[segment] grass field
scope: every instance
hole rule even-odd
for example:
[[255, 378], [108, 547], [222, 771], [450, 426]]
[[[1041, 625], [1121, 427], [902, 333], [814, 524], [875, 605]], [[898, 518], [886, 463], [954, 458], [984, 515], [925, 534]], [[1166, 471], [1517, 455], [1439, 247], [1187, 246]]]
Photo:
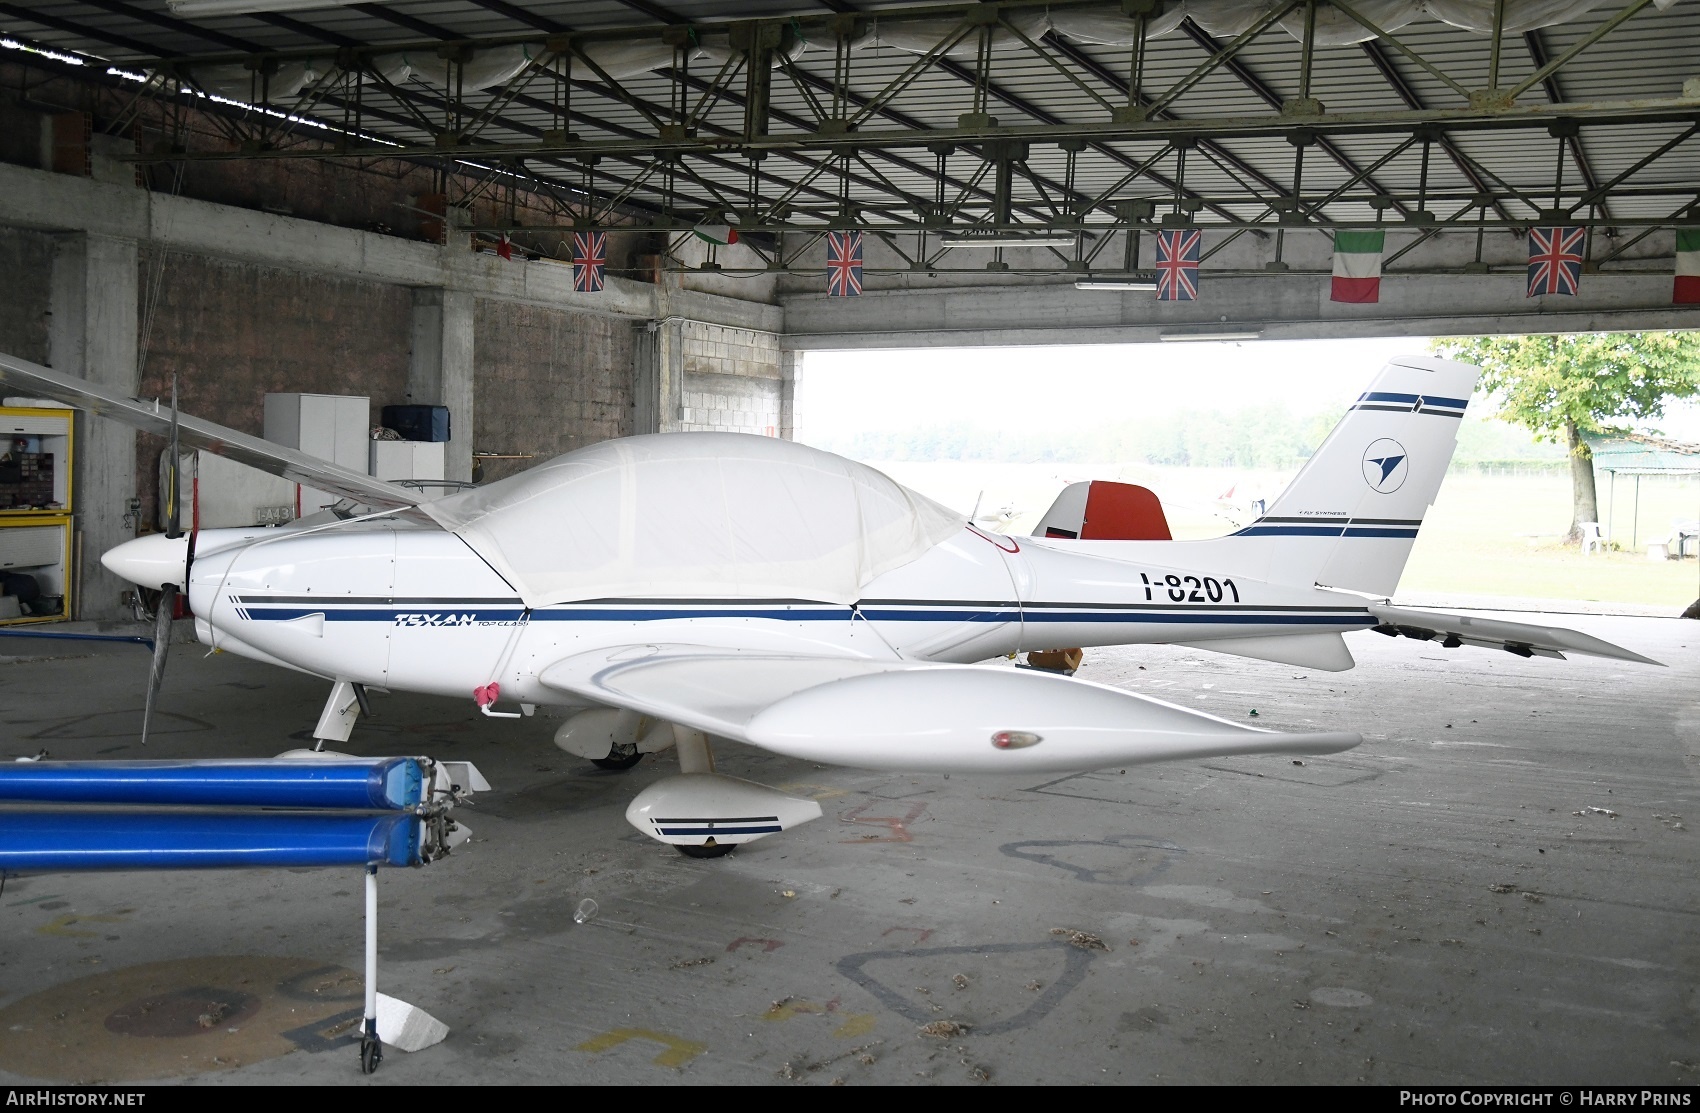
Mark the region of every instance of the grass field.
[[[1459, 470], [1448, 476], [1421, 532], [1399, 587], [1402, 593], [1501, 596], [1672, 607], [1677, 612], [1700, 596], [1700, 566], [1694, 558], [1650, 562], [1644, 545], [1668, 537], [1673, 521], [1700, 517], [1700, 479], [1648, 477], [1641, 481], [1638, 536], [1632, 537], [1633, 479], [1618, 479], [1611, 529], [1620, 551], [1587, 556], [1558, 542], [1570, 521], [1570, 482], [1567, 475], [1484, 475]], [[1292, 475], [1228, 469], [1158, 468], [1145, 465], [1005, 464], [969, 462], [871, 462], [898, 481], [965, 513], [979, 503], [981, 517], [1007, 508], [1013, 512], [1003, 530], [1017, 534], [1029, 532], [1060, 489], [1069, 482], [1090, 479], [1118, 479], [1148, 486], [1161, 496], [1175, 537], [1185, 539], [1220, 536], [1250, 518], [1249, 499], [1275, 496]], [[1609, 515], [1608, 477], [1600, 475], [1601, 519]]]
[[[1651, 477], [1642, 479], [1638, 531], [1632, 535], [1633, 480], [1619, 478], [1611, 531], [1621, 550], [1584, 557], [1576, 546], [1559, 546], [1559, 536], [1570, 521], [1571, 494], [1568, 476], [1488, 476], [1463, 473], [1448, 476], [1419, 536], [1401, 584], [1401, 590], [1517, 596], [1584, 601], [1669, 605], [1680, 610], [1700, 596], [1700, 580], [1695, 559], [1649, 562], [1644, 551], [1647, 543], [1668, 538], [1673, 521], [1700, 517], [1700, 480], [1690, 477], [1678, 481]], [[1600, 495], [1602, 519], [1608, 514], [1604, 475]]]

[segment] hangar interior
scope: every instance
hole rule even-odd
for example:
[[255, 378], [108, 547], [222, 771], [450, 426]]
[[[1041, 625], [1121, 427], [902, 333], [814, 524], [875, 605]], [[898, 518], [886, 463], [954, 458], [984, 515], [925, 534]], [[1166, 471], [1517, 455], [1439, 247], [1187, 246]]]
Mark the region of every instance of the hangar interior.
[[[183, 411], [259, 435], [266, 393], [346, 394], [449, 409], [445, 480], [495, 479], [568, 450], [631, 433], [708, 429], [791, 436], [796, 375], [811, 350], [1687, 328], [1696, 311], [1671, 304], [1676, 229], [1700, 223], [1700, 11], [1691, 0], [1069, 0], [910, 4], [813, 0], [39, 0], [0, 3], [0, 350], [144, 398], [177, 392]], [[1518, 765], [1515, 790], [1439, 805], [1470, 779], [1464, 762], [1416, 771], [1463, 715], [1381, 692], [1401, 667], [1375, 659], [1359, 679], [1322, 692], [1281, 679], [1293, 721], [1341, 712], [1400, 722], [1386, 754], [1277, 770], [1245, 758], [1181, 777], [1192, 803], [1116, 776], [1014, 791], [737, 758], [844, 805], [791, 865], [778, 848], [717, 864], [725, 889], [625, 841], [594, 849], [618, 783], [563, 775], [525, 753], [483, 757], [517, 794], [489, 826], [549, 863], [546, 903], [521, 862], [490, 875], [514, 893], [486, 904], [474, 869], [441, 895], [410, 879], [396, 967], [464, 1003], [475, 1034], [451, 1062], [464, 1078], [555, 1077], [561, 1053], [603, 1081], [906, 1080], [1080, 1080], [1033, 1051], [1069, 1045], [1058, 1002], [1111, 964], [1185, 986], [1133, 1005], [1108, 987], [1086, 1012], [1114, 1033], [1067, 1063], [1115, 1079], [1326, 1081], [1543, 1077], [1543, 1069], [1691, 1081], [1700, 998], [1692, 944], [1672, 944], [1696, 916], [1681, 815], [1694, 801], [1696, 726], [1688, 635], [1663, 626], [1652, 639], [1677, 671], [1651, 681], [1593, 662], [1564, 684], [1613, 691], [1650, 725], [1629, 758], [1583, 747], [1553, 759], [1522, 715], [1466, 740]], [[77, 416], [73, 617], [110, 624], [133, 616], [99, 554], [156, 519], [160, 439]], [[79, 902], [13, 962], [0, 1001], [66, 982], [142, 889], [78, 884]], [[218, 684], [261, 690], [280, 717], [310, 720], [321, 695], [257, 667], [185, 663], [185, 731], [248, 732]], [[980, 1042], [912, 1035], [955, 990], [947, 975], [1002, 948], [1061, 964], [1000, 987]], [[1238, 785], [1266, 774], [1297, 780], [1283, 801], [1387, 825], [1375, 863], [1306, 859], [1305, 847], [1352, 836], [1265, 798], [1254, 805], [1282, 837], [1258, 850]], [[308, 882], [279, 874], [251, 911], [225, 910], [208, 940], [226, 955], [263, 930], [307, 933]], [[1586, 231], [1575, 295], [1525, 296], [1529, 229], [1554, 223]], [[1345, 305], [1328, 298], [1336, 231], [1384, 231], [1381, 300]], [[1013, 842], [975, 813], [980, 801], [1032, 803], [1040, 793], [1092, 801], [1049, 842]], [[1198, 298], [1153, 301], [1159, 231], [1201, 231]], [[566, 974], [505, 1015], [499, 985], [559, 960], [601, 995], [557, 1032], [548, 1001], [580, 992]], [[18, 741], [92, 757], [114, 738], [65, 726], [71, 710], [33, 706], [12, 721]], [[312, 1043], [254, 1039], [249, 1075], [197, 1057], [208, 1078], [337, 1077], [327, 1058], [271, 1057]], [[427, 704], [384, 727], [469, 750], [497, 740], [493, 725]], [[1073, 885], [1092, 895], [1069, 907], [1126, 928], [1105, 953], [1046, 934]], [[1605, 809], [1612, 784], [1646, 813], [1634, 838], [1585, 832], [1582, 797]], [[124, 660], [102, 651], [8, 683], [64, 694]], [[559, 935], [568, 892], [590, 886], [617, 912], [594, 934]], [[857, 297], [829, 293], [829, 233], [862, 234]], [[37, 880], [0, 903], [20, 927], [58, 900]], [[1160, 655], [1177, 684], [1214, 689], [1226, 666]], [[1414, 900], [1435, 922], [1390, 935], [1371, 906]], [[1600, 741], [1601, 715], [1583, 694], [1552, 730]], [[943, 811], [967, 832], [923, 854], [909, 829]], [[639, 952], [644, 1004], [623, 1007], [612, 963]], [[1014, 932], [975, 877], [1011, 885], [1029, 923]], [[1488, 942], [1487, 886], [1515, 911], [1517, 940]], [[1553, 709], [1522, 664], [1505, 677], [1535, 720]], [[1114, 683], [1138, 684], [1145, 659], [1118, 650], [1095, 665]], [[722, 994], [740, 1014], [700, 1039], [685, 1029]], [[113, 1075], [97, 1054], [75, 1078], [181, 1074], [154, 1058]], [[1525, 818], [1551, 815], [1538, 835], [1493, 841], [1479, 826]], [[926, 968], [926, 993], [868, 972], [878, 960]], [[1206, 976], [1251, 979], [1255, 1008], [1199, 988]], [[1570, 880], [1552, 873], [1548, 846], [1590, 847]], [[33, 1045], [0, 1069], [30, 1079], [54, 1053]], [[449, 960], [476, 938], [509, 941], [478, 960]], [[1431, 803], [1472, 817], [1436, 837]], [[1294, 967], [1303, 947], [1353, 978]], [[606, 270], [586, 289], [581, 236]], [[131, 697], [114, 691], [87, 714], [119, 715]], [[436, 1069], [424, 1055], [393, 1076], [426, 1081]], [[1564, 766], [1553, 784], [1521, 768], [1551, 759]], [[1276, 930], [1302, 904], [1316, 931]], [[1623, 1026], [1582, 1054], [1589, 1024]], [[275, 752], [289, 732], [264, 728], [252, 742]], [[1466, 683], [1436, 667], [1424, 692]], [[211, 737], [179, 740], [185, 753], [215, 753]], [[1499, 701], [1484, 672], [1468, 699]], [[758, 949], [779, 972], [749, 973]]]

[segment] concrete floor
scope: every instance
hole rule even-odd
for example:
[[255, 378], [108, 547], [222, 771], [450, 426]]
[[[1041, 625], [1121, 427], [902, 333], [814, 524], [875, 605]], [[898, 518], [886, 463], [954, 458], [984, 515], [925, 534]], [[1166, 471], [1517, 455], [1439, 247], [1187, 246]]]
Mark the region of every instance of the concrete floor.
[[[1084, 676], [1277, 728], [1360, 729], [1366, 745], [1336, 758], [1239, 758], [1021, 781], [878, 774], [812, 765], [721, 746], [721, 770], [820, 798], [825, 818], [713, 862], [690, 861], [632, 831], [621, 814], [636, 789], [674, 768], [665, 754], [625, 774], [602, 774], [550, 746], [551, 722], [479, 720], [469, 702], [384, 696], [348, 749], [475, 759], [496, 787], [467, 814], [477, 839], [445, 863], [382, 875], [382, 985], [451, 1025], [448, 1041], [415, 1056], [392, 1052], [372, 1079], [361, 1079], [353, 1045], [337, 1034], [359, 1004], [360, 878], [354, 871], [69, 875], [10, 880], [0, 902], [0, 1082], [181, 1078], [201, 1084], [255, 1082], [935, 1083], [1228, 1082], [1287, 1083], [1695, 1083], [1700, 1077], [1700, 623], [1572, 615], [1559, 620], [1665, 660], [1669, 670], [1584, 659], [1559, 662], [1354, 634], [1357, 670], [1336, 675], [1170, 648], [1089, 652]], [[0, 639], [0, 758], [47, 749], [57, 758], [273, 755], [306, 739], [326, 689], [321, 682], [184, 645], [172, 656], [162, 729], [145, 755], [133, 740], [148, 656], [136, 647]], [[581, 926], [572, 912], [587, 897], [601, 912]], [[966, 1026], [953, 1036], [923, 1034], [937, 1020]]]

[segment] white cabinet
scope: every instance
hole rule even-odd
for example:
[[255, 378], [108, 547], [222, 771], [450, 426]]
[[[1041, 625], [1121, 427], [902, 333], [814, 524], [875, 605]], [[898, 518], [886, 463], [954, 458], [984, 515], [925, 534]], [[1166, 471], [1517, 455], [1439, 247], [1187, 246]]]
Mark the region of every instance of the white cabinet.
[[[370, 437], [370, 402], [369, 397], [297, 393], [268, 393], [264, 400], [264, 435], [266, 439], [368, 475], [368, 445]], [[301, 513], [308, 514], [337, 502], [337, 497], [302, 488]]]
[[425, 480], [441, 480], [445, 478], [445, 443], [439, 442], [392, 441], [374, 440], [370, 442], [370, 473], [377, 478], [389, 481]]
[[361, 472], [367, 469], [366, 445], [370, 437], [370, 402], [369, 397], [294, 393], [271, 393], [264, 397], [264, 435], [266, 439]]
[[0, 531], [0, 569], [7, 570], [59, 564], [63, 558], [63, 537], [60, 528], [45, 526], [18, 526]]
[[0, 607], [0, 625], [61, 620], [70, 612], [68, 562], [71, 545], [71, 521], [69, 515], [44, 515], [26, 518], [10, 518], [0, 521], [0, 572], [26, 575], [34, 580], [40, 595], [26, 605], [8, 596]]

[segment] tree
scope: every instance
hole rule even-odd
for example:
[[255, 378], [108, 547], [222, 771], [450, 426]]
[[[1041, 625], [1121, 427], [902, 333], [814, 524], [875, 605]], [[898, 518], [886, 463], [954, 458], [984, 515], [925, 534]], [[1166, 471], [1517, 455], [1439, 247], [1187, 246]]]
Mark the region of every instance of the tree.
[[1560, 442], [1568, 449], [1573, 486], [1573, 519], [1565, 540], [1574, 544], [1581, 537], [1581, 523], [1599, 521], [1592, 453], [1582, 435], [1626, 432], [1624, 421], [1660, 418], [1666, 400], [1700, 394], [1700, 331], [1452, 338], [1436, 340], [1434, 347], [1439, 354], [1483, 367], [1482, 387], [1500, 396], [1500, 417], [1529, 428], [1539, 440]]

